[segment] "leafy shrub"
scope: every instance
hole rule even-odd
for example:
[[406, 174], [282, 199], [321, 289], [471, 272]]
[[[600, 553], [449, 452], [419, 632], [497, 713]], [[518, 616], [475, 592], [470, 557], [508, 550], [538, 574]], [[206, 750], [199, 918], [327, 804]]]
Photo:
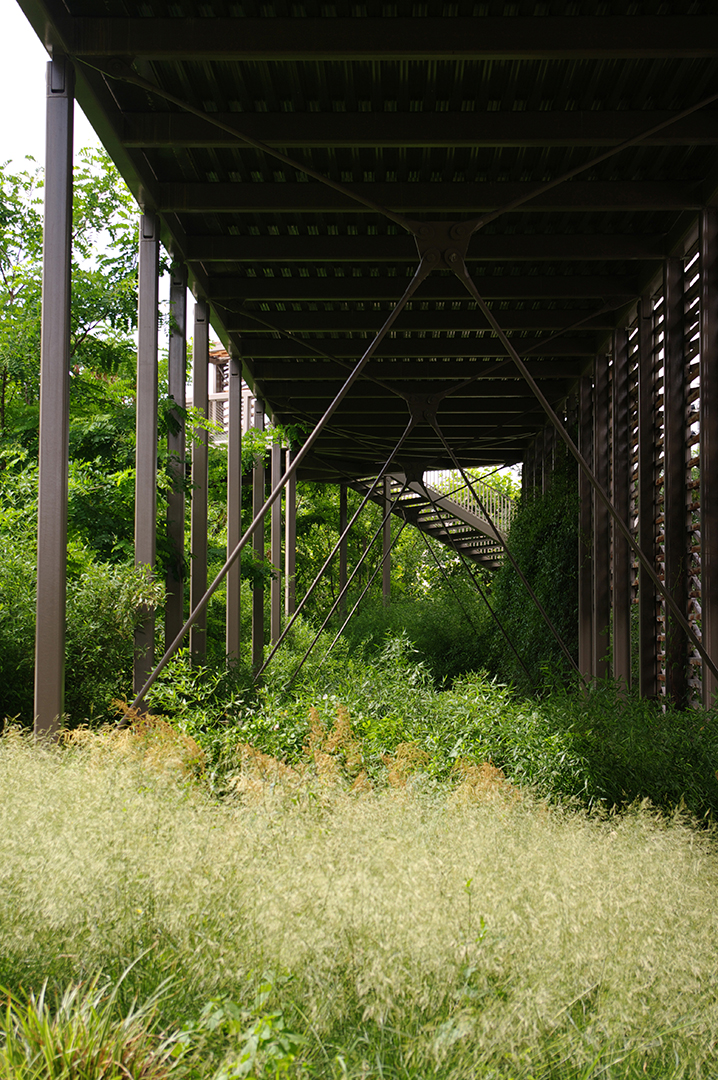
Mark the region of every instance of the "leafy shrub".
[[[127, 565], [105, 566], [94, 562], [86, 550], [70, 545], [68, 569], [65, 706], [70, 726], [87, 721], [95, 722], [108, 719], [112, 699], [125, 693], [132, 680], [133, 633], [144, 605], [156, 607], [164, 597], [160, 582], [150, 580], [145, 569]], [[7, 536], [0, 555], [0, 718], [15, 717], [25, 724], [31, 724], [33, 717], [33, 681], [35, 638], [36, 555], [29, 543]]]
[[[557, 468], [546, 494], [536, 493], [522, 498], [512, 524], [508, 541], [511, 552], [571, 655], [576, 659], [578, 648], [578, 500], [575, 471], [565, 463]], [[487, 666], [501, 678], [511, 680], [527, 689], [539, 688], [544, 682], [547, 669], [560, 679], [572, 681], [574, 671], [510, 562], [506, 558], [492, 582], [491, 599], [496, 612], [528, 671], [528, 678], [496, 627], [491, 624], [488, 634], [491, 645]]]

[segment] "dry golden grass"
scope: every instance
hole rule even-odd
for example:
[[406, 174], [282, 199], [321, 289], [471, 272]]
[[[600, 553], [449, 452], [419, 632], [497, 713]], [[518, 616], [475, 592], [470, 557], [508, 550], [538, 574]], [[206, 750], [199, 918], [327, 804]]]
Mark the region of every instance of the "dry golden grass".
[[[494, 766], [459, 763], [455, 792], [408, 783], [356, 796], [350, 789], [362, 774], [329, 784], [315, 758], [301, 773], [245, 746], [236, 775], [256, 784], [220, 805], [190, 779], [181, 753], [158, 766], [154, 733], [74, 737], [65, 750], [35, 745], [15, 734], [0, 741], [0, 951], [19, 971], [52, 966], [68, 975], [100, 970], [118, 955], [128, 960], [148, 947], [208, 997], [222, 988], [241, 998], [252, 973], [292, 974], [287, 1000], [313, 1038], [341, 1044], [348, 1061], [361, 1039], [378, 1040], [371, 1061], [391, 1043], [406, 1075], [473, 1078], [513, 1054], [521, 1066], [494, 1075], [537, 1077], [550, 1049], [572, 1070], [555, 1076], [627, 1075], [590, 1069], [593, 1059], [639, 1062], [636, 1075], [712, 1077], [717, 1074], [718, 998], [718, 862], [713, 839], [678, 821], [660, 821], [643, 808], [606, 821], [536, 805], [527, 794], [519, 798]], [[312, 751], [344, 763], [351, 726], [344, 715], [328, 735], [316, 728]], [[422, 760], [407, 746], [392, 764], [398, 778], [406, 778]]]

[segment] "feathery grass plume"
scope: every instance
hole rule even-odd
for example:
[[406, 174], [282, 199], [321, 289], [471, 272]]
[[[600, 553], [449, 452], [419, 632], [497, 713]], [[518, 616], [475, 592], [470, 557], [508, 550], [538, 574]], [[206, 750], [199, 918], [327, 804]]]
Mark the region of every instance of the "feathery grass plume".
[[235, 758], [239, 764], [239, 772], [232, 775], [229, 784], [230, 791], [248, 801], [257, 802], [274, 793], [291, 794], [301, 785], [301, 773], [272, 756], [264, 753], [247, 743], [239, 743], [235, 750]]
[[[532, 797], [457, 802], [441, 785], [407, 785], [399, 799], [391, 788], [355, 798], [343, 783], [314, 794], [311, 771], [292, 797], [219, 803], [178, 772], [159, 771], [139, 756], [110, 752], [102, 736], [60, 749], [14, 735], [0, 740], [0, 983], [14, 996], [87, 980], [89, 972], [115, 978], [133, 957], [143, 956], [124, 981], [126, 1002], [175, 973], [178, 993], [158, 1004], [158, 1029], [177, 1030], [200, 1015], [208, 1000], [227, 998], [249, 1011], [267, 971], [279, 975], [263, 1014], [281, 1015], [287, 1031], [304, 1037], [301, 1068], [316, 1078], [438, 1077], [442, 1080], [550, 1080], [701, 1079], [717, 1075], [718, 864], [713, 833], [697, 831], [681, 817], [660, 818], [643, 804], [606, 819], [536, 804]], [[212, 1077], [213, 1061], [197, 1063], [197, 1077]], [[218, 1047], [218, 1062], [233, 1049]]]
[[470, 802], [500, 799], [509, 797], [520, 798], [519, 790], [507, 780], [503, 771], [489, 762], [477, 763], [465, 758], [458, 758], [452, 770], [452, 777], [459, 780], [454, 790], [453, 797], [456, 801]]
[[387, 769], [387, 781], [392, 788], [404, 788], [412, 774], [425, 770], [431, 763], [430, 755], [415, 744], [410, 742], [402, 742], [396, 748], [393, 755], [385, 755], [383, 759]]

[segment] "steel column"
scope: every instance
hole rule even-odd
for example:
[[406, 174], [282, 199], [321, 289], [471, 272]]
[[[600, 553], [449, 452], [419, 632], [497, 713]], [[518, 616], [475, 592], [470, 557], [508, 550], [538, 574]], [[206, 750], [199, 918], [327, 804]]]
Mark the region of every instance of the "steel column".
[[[138, 341], [137, 366], [135, 523], [135, 565], [155, 568], [157, 517], [156, 509], [158, 435], [157, 430], [158, 388], [158, 291], [159, 235], [158, 222], [155, 214], [144, 214], [140, 220], [138, 287]], [[134, 688], [136, 692], [141, 688], [154, 665], [155, 611], [145, 610], [142, 622], [135, 632]]]
[[[655, 433], [655, 367], [653, 353], [653, 306], [650, 297], [644, 297], [639, 301], [638, 316], [639, 343], [638, 444], [638, 543], [647, 558], [655, 565], [656, 544], [655, 539], [656, 498]], [[657, 697], [657, 604], [656, 589], [642, 565], [639, 569], [639, 690], [641, 697]]]
[[[593, 627], [593, 565], [592, 560], [593, 544], [592, 533], [593, 521], [592, 512], [593, 502], [591, 486], [583, 471], [578, 471], [579, 509], [578, 615], [579, 623], [578, 641], [580, 673], [590, 679], [594, 676]], [[592, 378], [585, 376], [579, 382], [579, 450], [592, 466], [593, 431]]]
[[[683, 612], [687, 613], [688, 599], [687, 560], [688, 539], [687, 532], [687, 498], [685, 413], [683, 264], [681, 259], [671, 258], [664, 263], [664, 543], [665, 585]], [[686, 706], [688, 688], [687, 675], [688, 653], [686, 635], [666, 607], [665, 621], [666, 694], [680, 707]]]
[[[241, 538], [242, 472], [242, 383], [240, 359], [232, 346], [229, 353], [228, 376], [228, 456], [227, 479], [227, 554], [229, 555]], [[240, 654], [241, 626], [241, 561], [236, 561], [228, 571], [227, 576], [225, 649], [230, 663], [236, 663]]]
[[[296, 475], [292, 474], [285, 488], [285, 617], [288, 618], [294, 614], [296, 607]], [[288, 449], [287, 453], [290, 463], [295, 455], [295, 451]]]
[[[195, 432], [192, 449], [191, 551], [190, 590], [190, 612], [194, 610], [207, 588], [208, 469], [208, 430], [202, 427]], [[208, 418], [209, 335], [210, 310], [206, 301], [199, 300], [195, 303], [194, 316], [193, 361], [193, 406], [204, 418]], [[190, 635], [190, 652], [194, 661], [203, 661], [206, 655], [206, 633], [207, 617], [205, 609], [194, 623]]]
[[71, 289], [74, 71], [69, 61], [60, 56], [46, 65], [46, 169], [45, 174], [41, 337], [41, 377], [40, 406], [36, 623], [34, 697], [34, 725], [36, 735], [52, 735], [58, 728], [64, 712], [64, 683], [69, 435], [69, 378]]
[[[700, 222], [701, 311], [700, 350], [700, 484], [701, 506], [701, 584], [702, 644], [711, 659], [715, 661], [718, 656], [718, 213], [714, 207], [702, 211]], [[712, 707], [718, 687], [718, 680], [704, 662], [702, 669], [703, 701], [705, 707]]]
[[384, 519], [383, 532], [382, 588], [382, 598], [385, 606], [389, 604], [391, 593], [391, 566], [390, 553], [392, 545], [391, 536], [391, 509], [392, 505], [391, 492], [391, 480], [387, 475], [384, 479], [383, 490]]
[[[611, 613], [610, 606], [610, 579], [611, 569], [610, 546], [610, 517], [607, 508], [593, 493], [593, 648], [594, 652], [593, 671], [595, 679], [603, 679], [608, 673], [609, 634]], [[609, 448], [609, 411], [608, 358], [603, 355], [596, 358], [594, 382], [594, 474], [604, 490], [608, 490], [610, 469]]]
[[[260, 515], [265, 501], [265, 470], [263, 457], [259, 456], [255, 462], [253, 470], [253, 519], [256, 523], [252, 538], [252, 544], [257, 562], [261, 564], [264, 560], [264, 536], [265, 514]], [[264, 588], [261, 578], [254, 586], [252, 594], [252, 668], [257, 673], [263, 664], [264, 644]], [[255, 398], [254, 421], [255, 430], [264, 431], [264, 404], [259, 398]]]
[[[272, 646], [277, 642], [281, 633], [282, 589], [281, 573], [282, 563], [282, 510], [281, 499], [277, 499], [272, 506], [270, 514], [270, 552], [271, 562], [277, 576], [272, 578], [270, 586], [270, 635]], [[281, 440], [273, 442], [271, 449], [271, 486], [273, 490], [280, 482], [282, 474], [281, 462], [282, 454]]]
[[[628, 370], [628, 334], [626, 329], [618, 329], [613, 336], [612, 423], [612, 459], [613, 503], [626, 525], [630, 525], [630, 452]], [[612, 522], [613, 573], [612, 577], [613, 609], [613, 677], [627, 689], [631, 687], [631, 554], [628, 544]]]
[[[339, 497], [340, 501], [339, 526], [340, 535], [339, 560], [339, 589], [341, 594], [346, 586], [348, 562], [348, 537], [344, 535], [347, 527], [348, 515], [348, 485], [343, 481], [340, 485]], [[339, 608], [340, 616], [343, 620], [346, 616], [346, 596], [344, 595]]]
[[[184, 623], [184, 535], [185, 501], [184, 485], [185, 475], [185, 424], [182, 414], [172, 412], [176, 430], [168, 429], [167, 445], [170, 462], [169, 469], [172, 476], [172, 488], [168, 494], [167, 511], [167, 538], [172, 555], [166, 578], [165, 623], [165, 643], [172, 641]], [[187, 271], [184, 265], [173, 265], [171, 272], [170, 295], [170, 324], [168, 358], [168, 393], [182, 410], [186, 404], [186, 305]]]

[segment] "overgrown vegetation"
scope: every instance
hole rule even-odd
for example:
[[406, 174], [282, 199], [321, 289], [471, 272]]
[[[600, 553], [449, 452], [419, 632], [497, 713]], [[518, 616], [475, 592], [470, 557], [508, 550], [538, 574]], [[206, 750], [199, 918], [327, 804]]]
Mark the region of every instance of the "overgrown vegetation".
[[[21, 1028], [33, 1008], [56, 1046], [82, 1046], [85, 1032], [96, 1032], [92, 1047], [112, 1046], [147, 1013], [147, 1032], [129, 1040], [150, 1062], [130, 1075], [203, 1077], [454, 1078], [700, 1077], [713, 1074], [718, 1010], [713, 975], [716, 963], [716, 859], [712, 836], [701, 836], [678, 818], [660, 820], [641, 807], [605, 820], [539, 804], [489, 770], [456, 772], [454, 784], [437, 784], [418, 754], [395, 755], [387, 786], [351, 791], [346, 720], [344, 734], [324, 730], [319, 720], [303, 766], [291, 769], [248, 749], [236, 754], [227, 793], [220, 803], [190, 778], [198, 760], [160, 730], [77, 739], [63, 750], [38, 747], [11, 733], [0, 745], [0, 861], [2, 886], [0, 982], [6, 987], [5, 1053], [31, 1057], [35, 1043]], [[115, 1076], [89, 1069], [38, 1075]], [[177, 1051], [161, 1070], [162, 1048]], [[134, 962], [112, 997], [108, 990]]]
[[[342, 636], [338, 614], [310, 648], [339, 591], [338, 566], [332, 566], [260, 681], [249, 670], [249, 593], [278, 572], [248, 549], [242, 557], [243, 653], [235, 667], [225, 663], [223, 590], [208, 606], [208, 662], [200, 666], [183, 651], [171, 661], [149, 695], [150, 716], [128, 713], [134, 627], [144, 606], [155, 608], [161, 648], [162, 572], [170, 554], [160, 535], [157, 575], [132, 565], [136, 209], [105, 157], [85, 154], [76, 174], [73, 357], [71, 388], [66, 727], [60, 745], [31, 744], [34, 645], [39, 329], [40, 173], [0, 171], [0, 528], [0, 910], [0, 1075], [9, 1080], [240, 1080], [426, 1080], [565, 1080], [699, 1078], [718, 1075], [714, 818], [718, 810], [718, 716], [634, 699], [610, 683], [584, 688], [508, 560], [494, 575], [475, 567], [472, 579], [456, 555], [406, 528], [392, 554], [392, 602], [383, 604], [379, 580]], [[576, 489], [574, 471], [560, 458], [550, 487], [521, 498], [510, 533], [510, 550], [572, 656], [576, 653]], [[339, 498], [336, 487], [299, 483], [297, 593], [303, 596], [338, 538]], [[209, 575], [225, 561], [226, 449], [210, 448]], [[382, 519], [378, 506], [369, 505], [349, 537], [349, 564], [356, 567]], [[170, 480], [163, 440], [175, 406], [161, 386], [159, 516]], [[242, 443], [246, 477], [277, 434], [250, 432]], [[373, 574], [379, 553], [371, 550], [346, 599], [349, 610]]]

